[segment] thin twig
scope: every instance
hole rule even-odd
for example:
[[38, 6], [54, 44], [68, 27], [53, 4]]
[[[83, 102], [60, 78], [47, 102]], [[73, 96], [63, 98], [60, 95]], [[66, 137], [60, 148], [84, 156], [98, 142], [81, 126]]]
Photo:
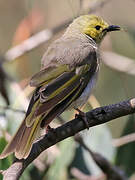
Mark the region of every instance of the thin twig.
[[[78, 117], [74, 119], [55, 129], [47, 134], [40, 140], [33, 144], [33, 146], [31, 152], [27, 158], [28, 159], [24, 159], [20, 160], [16, 159], [14, 163], [6, 170], [4, 171], [4, 175], [3, 180], [18, 180], [21, 175], [26, 168], [32, 161], [38, 157], [40, 153], [57, 143], [69, 137], [73, 136], [77, 133], [87, 128], [85, 123], [84, 122], [81, 118]], [[124, 101], [119, 103], [93, 109], [93, 110], [86, 113], [86, 117], [88, 122], [89, 127], [91, 127], [108, 122], [119, 117], [121, 117], [130, 114], [135, 113], [135, 98], [130, 100]]]
[[107, 159], [100, 154], [92, 151], [84, 142], [82, 137], [78, 134], [75, 136], [75, 140], [86, 150], [87, 150], [97, 165], [103, 172], [105, 174], [106, 174], [107, 179], [114, 180], [127, 180], [127, 178], [122, 170], [117, 167], [113, 166]]
[[71, 174], [76, 178], [79, 180], [105, 180], [106, 178], [104, 174], [98, 175], [100, 176], [93, 176], [95, 175], [91, 176], [93, 175], [87, 175], [82, 172], [78, 169], [76, 168], [72, 168], [71, 170]]
[[123, 136], [119, 138], [113, 140], [113, 142], [112, 142], [115, 147], [119, 147], [127, 144], [135, 141], [135, 133], [131, 133], [131, 134]]
[[132, 75], [135, 75], [135, 61], [132, 59], [118, 54], [113, 52], [103, 52], [102, 55], [102, 61], [109, 67], [117, 71], [125, 73]]
[[[63, 30], [71, 23], [73, 19], [72, 18], [68, 20], [59, 25], [53, 29], [46, 29], [37, 33], [26, 40], [24, 41], [20, 44], [8, 50], [5, 55], [5, 59], [8, 61], [12, 61], [12, 60], [16, 59], [21, 56], [35, 48], [44, 43], [49, 41], [53, 36], [55, 34]], [[102, 7], [107, 3], [111, 1], [111, 0], [99, 0], [94, 3], [90, 4], [89, 8], [88, 6], [87, 9], [88, 13], [92, 13], [97, 10], [97, 9]]]
[[27, 112], [25, 111], [20, 109], [16, 109], [9, 106], [1, 106], [0, 104], [0, 109], [6, 110], [10, 110], [14, 112], [25, 113]]

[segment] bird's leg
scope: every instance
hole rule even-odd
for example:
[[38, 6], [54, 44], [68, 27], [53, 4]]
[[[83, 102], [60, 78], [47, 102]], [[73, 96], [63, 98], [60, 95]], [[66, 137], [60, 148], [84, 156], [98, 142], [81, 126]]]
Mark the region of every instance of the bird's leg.
[[88, 129], [89, 129], [89, 125], [87, 119], [86, 114], [79, 109], [77, 108], [74, 109], [80, 114], [75, 114], [75, 116], [76, 118], [81, 117], [87, 128]]
[[40, 126], [43, 130], [45, 127], [45, 133], [46, 135], [49, 131], [53, 131], [53, 127], [52, 129], [51, 126], [48, 124], [49, 125], [45, 124], [45, 121], [43, 119]]
[[54, 130], [55, 129], [50, 127], [52, 126], [48, 125], [47, 125], [45, 129], [46, 129], [46, 134], [49, 132]]

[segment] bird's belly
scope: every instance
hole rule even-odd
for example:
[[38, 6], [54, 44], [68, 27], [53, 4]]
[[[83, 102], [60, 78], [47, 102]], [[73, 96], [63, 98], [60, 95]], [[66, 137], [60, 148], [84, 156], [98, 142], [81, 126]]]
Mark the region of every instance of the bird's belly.
[[93, 89], [95, 86], [97, 80], [97, 76], [98, 72], [96, 72], [91, 79], [90, 79], [88, 84], [79, 98], [71, 104], [70, 109], [71, 107], [74, 108], [81, 107], [85, 104], [86, 104], [87, 101], [91, 94]]

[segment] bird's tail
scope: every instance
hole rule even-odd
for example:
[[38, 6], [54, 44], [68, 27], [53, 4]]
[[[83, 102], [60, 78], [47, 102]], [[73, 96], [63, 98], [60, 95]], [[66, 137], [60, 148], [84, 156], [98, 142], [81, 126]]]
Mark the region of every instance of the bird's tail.
[[0, 156], [0, 159], [2, 159], [6, 157], [10, 154], [14, 152], [15, 152], [15, 154], [16, 158], [20, 159], [25, 158], [23, 159], [27, 158], [32, 147], [32, 145], [38, 135], [39, 138], [40, 129], [40, 125], [42, 120], [42, 115], [36, 116], [38, 117], [33, 118], [33, 113], [35, 112], [37, 101], [38, 103], [38, 98], [35, 102], [34, 97], [34, 95], [33, 95], [28, 108], [25, 119], [23, 121], [16, 133], [13, 137]]
[[20, 159], [25, 158], [23, 159], [27, 158], [32, 147], [32, 145], [38, 134], [40, 130], [40, 126], [41, 120], [40, 122], [41, 116], [37, 117], [33, 126], [29, 127], [26, 126], [26, 120], [23, 121], [15, 135], [13, 137], [11, 141], [6, 147], [0, 156], [0, 159], [2, 159], [6, 157], [13, 152], [15, 152], [15, 154], [16, 158]]

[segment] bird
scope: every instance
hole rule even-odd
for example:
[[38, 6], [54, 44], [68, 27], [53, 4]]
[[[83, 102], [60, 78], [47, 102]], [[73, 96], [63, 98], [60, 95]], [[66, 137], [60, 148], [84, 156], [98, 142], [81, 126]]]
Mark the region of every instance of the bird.
[[63, 35], [58, 39], [53, 42], [48, 48], [43, 57], [41, 61], [41, 68], [39, 72], [32, 76], [30, 82], [30, 86], [35, 87], [33, 94], [31, 99], [24, 119], [21, 124], [16, 133], [13, 137], [0, 156], [0, 159], [6, 158], [9, 154], [14, 153], [17, 159], [26, 159], [29, 155], [31, 151], [33, 144], [39, 135], [40, 130], [43, 128], [47, 128], [52, 120], [68, 109], [78, 109], [82, 107], [87, 101], [96, 83], [98, 75], [100, 64], [100, 57], [99, 46], [101, 42], [107, 33], [113, 31], [120, 31], [120, 26], [116, 25], [110, 25], [99, 16], [95, 15], [88, 14], [77, 17], [67, 28]]

